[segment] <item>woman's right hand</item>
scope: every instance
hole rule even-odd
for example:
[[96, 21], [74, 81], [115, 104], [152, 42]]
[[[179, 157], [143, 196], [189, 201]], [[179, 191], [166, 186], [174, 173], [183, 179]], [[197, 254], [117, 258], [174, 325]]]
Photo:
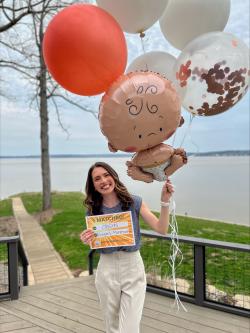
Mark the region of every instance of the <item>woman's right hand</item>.
[[94, 236], [95, 236], [93, 230], [91, 229], [87, 229], [83, 231], [80, 235], [80, 240], [85, 244], [86, 244], [90, 245], [92, 240], [93, 240]]

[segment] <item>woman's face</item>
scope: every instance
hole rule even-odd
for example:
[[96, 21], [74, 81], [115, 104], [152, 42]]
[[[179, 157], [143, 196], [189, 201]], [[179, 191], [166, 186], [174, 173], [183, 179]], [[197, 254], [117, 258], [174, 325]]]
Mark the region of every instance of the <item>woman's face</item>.
[[103, 196], [109, 194], [113, 192], [115, 187], [115, 182], [113, 178], [110, 174], [105, 168], [101, 167], [95, 167], [92, 172], [92, 178], [95, 189], [97, 191]]

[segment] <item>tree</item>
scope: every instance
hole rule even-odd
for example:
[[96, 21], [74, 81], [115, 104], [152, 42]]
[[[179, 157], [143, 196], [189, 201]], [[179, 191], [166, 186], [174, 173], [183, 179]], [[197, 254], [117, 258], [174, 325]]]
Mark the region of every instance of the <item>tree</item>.
[[6, 31], [15, 25], [24, 17], [32, 13], [43, 1], [43, 0], [35, 2], [35, 3], [31, 1], [33, 0], [25, 1], [19, 1], [11, 0], [13, 1], [5, 0], [1, 0], [0, 5], [2, 23], [0, 26], [0, 32], [2, 32]]
[[42, 49], [42, 45], [45, 29], [50, 19], [61, 9], [71, 4], [76, 1], [38, 0], [23, 0], [21, 6], [17, 7], [16, 1], [2, 1], [1, 6], [3, 11], [2, 15], [6, 20], [0, 28], [4, 37], [0, 42], [4, 49], [8, 51], [6, 56], [1, 57], [0, 63], [0, 67], [9, 68], [14, 70], [21, 74], [29, 83], [33, 90], [33, 97], [31, 98], [30, 105], [35, 104], [39, 110], [40, 118], [41, 161], [42, 178], [43, 210], [51, 209], [51, 188], [50, 171], [49, 148], [49, 138], [48, 129], [49, 123], [48, 108], [54, 108], [57, 114], [59, 122], [63, 130], [67, 132], [61, 121], [57, 101], [60, 99], [96, 116], [95, 112], [81, 105], [79, 101], [70, 94], [62, 90], [53, 80], [47, 71], [43, 57]]

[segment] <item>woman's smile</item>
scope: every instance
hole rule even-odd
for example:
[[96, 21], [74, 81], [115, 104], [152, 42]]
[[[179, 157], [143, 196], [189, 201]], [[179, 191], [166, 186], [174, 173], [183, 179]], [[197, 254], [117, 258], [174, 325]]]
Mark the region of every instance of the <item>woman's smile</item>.
[[105, 190], [109, 190], [112, 185], [113, 184], [103, 184], [105, 185], [101, 185], [101, 189], [107, 191]]

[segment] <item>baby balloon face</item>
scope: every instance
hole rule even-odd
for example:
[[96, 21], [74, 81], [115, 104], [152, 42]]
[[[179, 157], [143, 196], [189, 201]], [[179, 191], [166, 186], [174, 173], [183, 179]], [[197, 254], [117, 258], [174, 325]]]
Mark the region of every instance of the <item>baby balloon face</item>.
[[122, 76], [114, 83], [103, 97], [100, 105], [99, 120], [101, 129], [111, 145], [114, 149], [129, 152], [136, 152], [156, 146], [170, 137], [175, 131], [180, 124], [181, 112], [181, 105], [179, 97], [169, 81], [155, 73], [149, 72], [135, 72]]

